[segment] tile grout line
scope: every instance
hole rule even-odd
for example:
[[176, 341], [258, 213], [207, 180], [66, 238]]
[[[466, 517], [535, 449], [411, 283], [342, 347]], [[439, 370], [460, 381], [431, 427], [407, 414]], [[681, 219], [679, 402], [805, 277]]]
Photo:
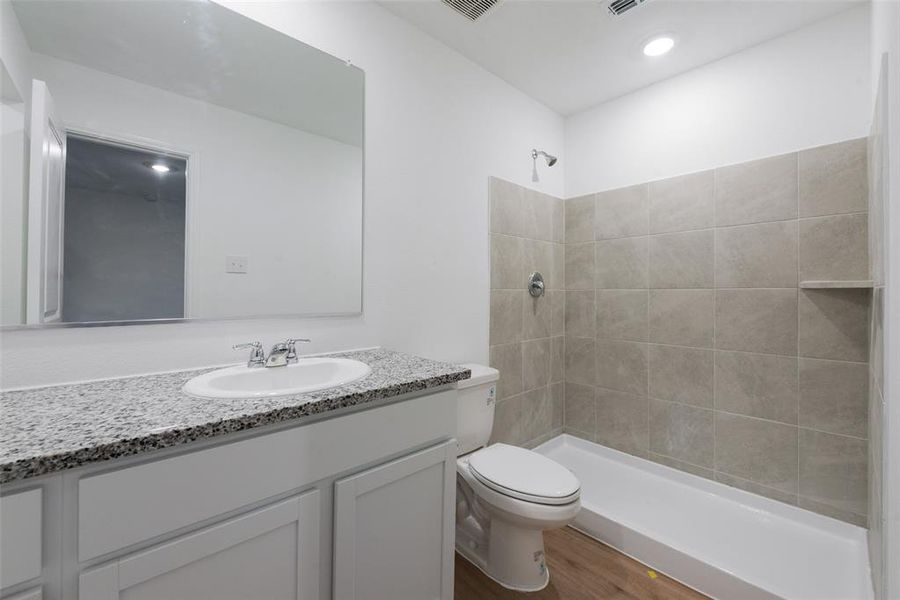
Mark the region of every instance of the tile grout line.
[[[718, 274], [717, 269], [718, 239], [719, 232], [717, 208], [718, 202], [719, 168], [713, 170], [713, 300], [713, 336], [712, 345], [715, 349], [718, 345], [717, 335], [718, 313]], [[718, 438], [716, 413], [718, 405], [717, 360], [717, 355], [714, 349], [712, 358], [713, 378], [713, 465], [713, 472], [718, 473]]]
[[801, 177], [800, 152], [796, 153], [797, 193], [796, 199], [797, 217], [797, 246], [796, 261], [797, 279], [798, 285], [795, 299], [797, 307], [797, 354], [798, 358], [796, 379], [795, 380], [797, 393], [796, 400], [797, 404], [796, 413], [798, 426], [797, 433], [797, 483], [798, 505], [801, 488], [801, 431], [799, 427], [800, 421], [800, 399], [801, 395], [800, 386], [800, 367], [799, 358], [801, 354], [800, 333], [800, 317], [799, 300], [800, 290], [799, 286], [800, 280], [800, 266], [801, 262], [800, 253], [800, 240], [799, 221], [800, 217]]

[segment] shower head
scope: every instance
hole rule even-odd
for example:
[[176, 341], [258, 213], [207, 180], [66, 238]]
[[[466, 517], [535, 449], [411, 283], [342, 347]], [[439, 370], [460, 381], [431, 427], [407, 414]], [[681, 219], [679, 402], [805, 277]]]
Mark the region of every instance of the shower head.
[[536, 160], [539, 155], [543, 156], [550, 167], [554, 166], [557, 163], [558, 159], [557, 157], [549, 154], [542, 150], [532, 149], [532, 158]]

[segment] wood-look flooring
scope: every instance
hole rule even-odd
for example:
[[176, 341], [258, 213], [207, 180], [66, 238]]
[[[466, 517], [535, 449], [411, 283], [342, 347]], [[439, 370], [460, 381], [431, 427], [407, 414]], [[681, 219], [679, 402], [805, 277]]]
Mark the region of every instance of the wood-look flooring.
[[703, 600], [707, 597], [669, 578], [601, 543], [569, 527], [544, 532], [546, 554], [551, 576], [549, 585], [541, 591], [532, 593], [515, 592], [504, 588], [484, 575], [481, 571], [457, 554], [455, 565], [455, 600], [679, 600]]

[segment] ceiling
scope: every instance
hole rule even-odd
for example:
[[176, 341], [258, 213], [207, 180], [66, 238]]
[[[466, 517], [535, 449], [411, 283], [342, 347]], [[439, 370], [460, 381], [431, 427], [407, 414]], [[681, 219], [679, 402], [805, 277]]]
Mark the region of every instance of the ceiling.
[[13, 6], [31, 50], [209, 103], [257, 116], [356, 146], [362, 146], [364, 73], [343, 61], [212, 2], [185, 0], [151, 0], [138, 2], [115, 0], [15, 0]]
[[[620, 16], [611, 16], [607, 10], [608, 1], [566, 0], [504, 0], [476, 22], [469, 21], [438, 0], [381, 0], [381, 5], [563, 115], [569, 115], [784, 34], [858, 5], [854, 0], [650, 0]], [[642, 47], [649, 38], [662, 33], [674, 34], [677, 47], [664, 57], [650, 58], [643, 56]]]

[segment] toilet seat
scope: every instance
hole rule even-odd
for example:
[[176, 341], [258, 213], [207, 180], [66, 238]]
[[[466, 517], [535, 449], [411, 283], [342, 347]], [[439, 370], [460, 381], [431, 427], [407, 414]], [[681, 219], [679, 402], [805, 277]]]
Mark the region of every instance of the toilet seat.
[[500, 443], [498, 443], [475, 452], [467, 458], [470, 472], [480, 483], [501, 494], [527, 502], [550, 505], [562, 505], [572, 503], [578, 499], [580, 492], [580, 482], [568, 469], [545, 457], [529, 450]]

